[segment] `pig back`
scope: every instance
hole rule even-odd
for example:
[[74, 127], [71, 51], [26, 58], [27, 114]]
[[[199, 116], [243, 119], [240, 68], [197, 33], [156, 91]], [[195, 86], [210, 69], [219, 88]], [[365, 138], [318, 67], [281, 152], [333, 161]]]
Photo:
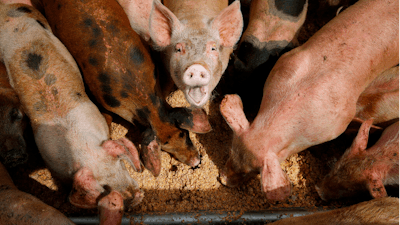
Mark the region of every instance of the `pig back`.
[[150, 94], [155, 94], [156, 88], [155, 69], [148, 51], [137, 34], [131, 29], [128, 19], [120, 5], [115, 1], [70, 1], [56, 0], [45, 5], [45, 14], [56, 35], [66, 46], [80, 67], [85, 81], [98, 103], [108, 110], [131, 122], [137, 113], [135, 109], [151, 104]]
[[199, 19], [201, 24], [208, 21], [201, 21], [201, 18], [212, 18], [216, 16], [223, 9], [228, 6], [228, 0], [198, 0], [200, 1], [192, 0], [163, 0], [163, 4], [174, 13], [179, 20], [190, 20], [192, 23]]

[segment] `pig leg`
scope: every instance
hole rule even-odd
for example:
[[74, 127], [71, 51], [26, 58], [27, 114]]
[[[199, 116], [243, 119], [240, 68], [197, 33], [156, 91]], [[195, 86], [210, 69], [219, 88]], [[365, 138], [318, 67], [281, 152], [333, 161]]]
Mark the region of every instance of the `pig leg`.
[[118, 192], [116, 191], [112, 191], [111, 193], [104, 197], [99, 201], [98, 206], [100, 218], [100, 225], [116, 225], [121, 224], [123, 214], [124, 210], [124, 204], [122, 195]]
[[262, 189], [266, 195], [267, 199], [272, 200], [281, 201], [285, 200], [286, 197], [290, 195], [291, 191], [291, 185], [289, 179], [287, 175], [281, 168], [278, 158], [274, 153], [269, 153], [271, 154], [264, 159], [264, 164], [261, 171], [261, 177]]

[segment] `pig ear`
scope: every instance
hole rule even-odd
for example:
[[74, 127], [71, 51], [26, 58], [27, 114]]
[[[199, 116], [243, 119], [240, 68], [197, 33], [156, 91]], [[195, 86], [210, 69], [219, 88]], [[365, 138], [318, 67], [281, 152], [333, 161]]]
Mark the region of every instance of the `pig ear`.
[[181, 24], [177, 17], [166, 7], [158, 0], [154, 0], [151, 13], [150, 12], [149, 29], [150, 37], [157, 46], [161, 47], [165, 47], [171, 44], [171, 36], [173, 30], [180, 30]]
[[364, 151], [367, 147], [369, 135], [369, 131], [372, 125], [373, 121], [373, 119], [369, 119], [369, 120], [364, 121], [361, 126], [356, 137], [353, 142], [350, 148], [350, 154], [353, 155], [357, 154], [362, 151]]
[[242, 14], [240, 8], [240, 0], [235, 1], [219, 13], [212, 23], [212, 30], [218, 30], [220, 37], [221, 45], [227, 47], [232, 47], [236, 44], [240, 37], [242, 32], [243, 26], [243, 19]]
[[382, 181], [382, 177], [378, 177], [380, 176], [376, 173], [375, 174], [371, 174], [367, 181], [367, 187], [370, 193], [373, 198], [382, 198], [387, 196], [387, 194], [386, 190]]
[[206, 133], [211, 132], [212, 128], [208, 120], [208, 117], [204, 109], [198, 108], [190, 109], [177, 107], [179, 108], [174, 108], [170, 110], [170, 115], [176, 122], [180, 128], [196, 133]]
[[238, 95], [234, 94], [232, 95], [226, 95], [222, 101], [220, 105], [220, 109], [221, 113], [225, 120], [233, 131], [238, 134], [248, 129], [249, 127], [249, 123], [243, 111], [243, 105], [241, 99]]
[[282, 169], [279, 162], [278, 157], [274, 154], [270, 154], [265, 157], [263, 165], [261, 171], [261, 179], [262, 189], [265, 194], [267, 199], [277, 201], [282, 201], [286, 199], [290, 195], [291, 191], [291, 185], [287, 175]]

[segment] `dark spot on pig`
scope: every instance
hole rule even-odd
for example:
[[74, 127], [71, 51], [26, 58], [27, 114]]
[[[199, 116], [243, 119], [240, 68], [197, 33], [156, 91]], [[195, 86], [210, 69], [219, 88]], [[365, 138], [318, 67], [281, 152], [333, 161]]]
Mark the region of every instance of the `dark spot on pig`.
[[59, 93], [58, 92], [57, 88], [53, 87], [51, 91], [54, 97], [55, 96]]
[[327, 56], [323, 56], [323, 60], [326, 61], [327, 60]]
[[96, 27], [97, 28], [93, 28], [92, 31], [94, 37], [96, 37], [100, 36], [102, 32], [100, 28]]
[[50, 86], [54, 84], [55, 83], [57, 79], [54, 74], [46, 74], [44, 80], [46, 84], [46, 85]]
[[82, 97], [82, 94], [78, 92], [75, 94], [79, 97]]
[[107, 32], [108, 31], [114, 35], [117, 35], [120, 31], [117, 26], [116, 26], [113, 24], [117, 22], [118, 21], [113, 21], [109, 23], [106, 25]]
[[257, 37], [252, 36], [248, 36], [241, 44], [239, 47], [236, 59], [235, 58], [234, 65], [235, 69], [241, 72], [251, 72], [261, 65], [269, 61], [274, 64], [278, 57], [284, 53], [292, 49], [295, 46], [291, 43], [286, 41], [280, 41], [260, 42]]
[[136, 112], [137, 116], [139, 117], [142, 122], [142, 123], [147, 124], [149, 120], [150, 115], [150, 111], [149, 111], [148, 107], [145, 107], [141, 109], [137, 109]]
[[98, 77], [98, 79], [101, 83], [105, 84], [109, 84], [110, 82], [110, 78], [108, 74], [106, 73], [100, 73]]
[[35, 111], [46, 111], [47, 107], [45, 103], [41, 101], [37, 102], [33, 105]]
[[156, 135], [156, 133], [151, 128], [147, 128], [149, 129], [146, 129], [143, 133], [142, 145], [148, 146], [154, 139], [155, 141]]
[[37, 20], [36, 20], [39, 24], [41, 26], [45, 29], [47, 29], [43, 23], [41, 21]]
[[394, 153], [393, 156], [397, 156], [397, 153]]
[[127, 92], [123, 90], [120, 92], [121, 97], [124, 98], [128, 98], [129, 96]]
[[152, 102], [152, 103], [154, 106], [158, 106], [162, 104], [162, 100], [158, 96], [154, 94], [150, 94], [150, 98]]
[[144, 57], [143, 53], [140, 49], [136, 47], [132, 47], [130, 50], [130, 51], [129, 55], [131, 60], [132, 60], [134, 64], [138, 66], [142, 64], [144, 61]]
[[15, 27], [14, 32], [18, 32], [19, 30], [20, 29], [16, 28]]
[[275, 5], [277, 9], [285, 14], [295, 17], [297, 17], [300, 15], [303, 10], [306, 0], [275, 0]]
[[19, 7], [15, 10], [17, 11], [25, 13], [31, 13], [32, 12], [31, 9], [30, 9], [26, 7], [23, 6]]
[[91, 39], [93, 40], [89, 40], [89, 46], [91, 47], [95, 47], [97, 45], [98, 41], [99, 40]]
[[43, 58], [42, 56], [34, 53], [30, 53], [29, 52], [28, 57], [26, 61], [27, 64], [30, 69], [38, 71], [42, 60]]
[[32, 12], [29, 8], [22, 6], [20, 7], [19, 7], [15, 9], [10, 10], [7, 12], [7, 16], [12, 17], [19, 17], [27, 13], [31, 13]]
[[83, 22], [85, 26], [90, 27], [91, 27], [93, 23], [92, 19], [88, 18], [83, 21]]
[[89, 56], [88, 62], [93, 66], [98, 66], [98, 60], [95, 58], [91, 56]]
[[103, 94], [103, 98], [106, 104], [113, 108], [118, 107], [121, 105], [121, 102], [113, 96], [108, 94]]

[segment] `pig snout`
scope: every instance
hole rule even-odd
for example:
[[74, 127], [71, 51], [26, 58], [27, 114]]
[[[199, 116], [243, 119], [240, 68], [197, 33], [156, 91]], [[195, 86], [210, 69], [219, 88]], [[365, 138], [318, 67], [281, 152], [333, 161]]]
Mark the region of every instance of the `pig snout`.
[[192, 65], [185, 71], [183, 76], [183, 80], [186, 85], [195, 87], [198, 86], [203, 86], [208, 84], [210, 80], [210, 74], [207, 69], [203, 66], [198, 64], [193, 64], [195, 65]]
[[185, 93], [190, 104], [200, 107], [205, 104], [208, 99], [208, 84], [210, 83], [211, 77], [210, 73], [204, 66], [197, 64], [193, 64], [187, 68], [183, 75], [183, 82], [186, 87]]

